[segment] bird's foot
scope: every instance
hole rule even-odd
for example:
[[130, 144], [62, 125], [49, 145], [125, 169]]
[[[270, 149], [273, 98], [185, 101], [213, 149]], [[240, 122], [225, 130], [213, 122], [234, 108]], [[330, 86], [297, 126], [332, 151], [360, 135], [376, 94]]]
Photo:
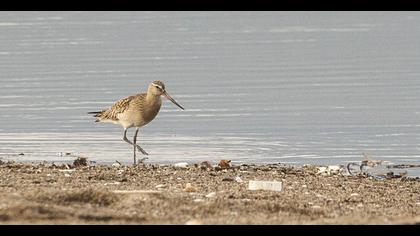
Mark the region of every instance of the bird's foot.
[[139, 146], [137, 144], [137, 148], [139, 152], [140, 151], [143, 155], [149, 155], [146, 151]]

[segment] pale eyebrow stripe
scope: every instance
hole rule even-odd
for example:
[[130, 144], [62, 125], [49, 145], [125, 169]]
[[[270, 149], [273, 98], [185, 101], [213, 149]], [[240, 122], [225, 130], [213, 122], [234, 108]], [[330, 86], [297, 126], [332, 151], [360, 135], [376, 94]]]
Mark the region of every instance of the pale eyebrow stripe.
[[159, 85], [152, 83], [152, 85], [156, 86], [163, 90], [163, 88]]

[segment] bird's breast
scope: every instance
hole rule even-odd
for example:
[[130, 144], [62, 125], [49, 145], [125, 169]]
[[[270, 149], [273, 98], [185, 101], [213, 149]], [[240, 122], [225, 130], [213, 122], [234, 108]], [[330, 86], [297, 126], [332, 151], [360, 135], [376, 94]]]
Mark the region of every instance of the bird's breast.
[[143, 108], [142, 115], [144, 122], [147, 123], [153, 120], [157, 115], [161, 107], [161, 101], [160, 99], [154, 102], [148, 103], [147, 102]]

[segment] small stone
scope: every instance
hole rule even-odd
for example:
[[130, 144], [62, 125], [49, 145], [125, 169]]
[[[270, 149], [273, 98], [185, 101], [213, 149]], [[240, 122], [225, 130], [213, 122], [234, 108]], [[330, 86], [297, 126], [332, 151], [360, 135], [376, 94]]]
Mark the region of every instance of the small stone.
[[359, 196], [359, 194], [357, 193], [354, 193], [350, 194], [351, 197], [355, 196]]
[[188, 165], [188, 163], [184, 162], [180, 162], [182, 163], [178, 163], [174, 164], [175, 169], [176, 168], [183, 169], [187, 169]]
[[114, 163], [113, 162], [112, 167], [120, 167], [122, 165], [119, 163]]
[[213, 169], [212, 165], [207, 161], [204, 161], [200, 163], [201, 164], [199, 165], [205, 169], [210, 168], [208, 169]]
[[307, 188], [307, 185], [302, 185], [302, 188]]
[[320, 209], [321, 207], [317, 205], [313, 205], [312, 208], [315, 209]]
[[194, 199], [193, 202], [199, 203], [200, 202], [204, 202], [204, 199]]
[[160, 185], [156, 185], [155, 188], [163, 188], [167, 186], [164, 184], [158, 184]]

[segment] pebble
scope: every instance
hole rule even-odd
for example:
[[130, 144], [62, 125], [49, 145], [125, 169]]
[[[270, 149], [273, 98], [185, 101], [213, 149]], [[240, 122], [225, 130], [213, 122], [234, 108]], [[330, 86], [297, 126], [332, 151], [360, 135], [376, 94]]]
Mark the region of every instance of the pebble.
[[202, 202], [204, 202], [204, 199], [194, 199], [193, 201], [197, 203]]
[[174, 164], [175, 169], [176, 168], [185, 169], [188, 167], [188, 163], [184, 162], [182, 162]]
[[155, 188], [163, 188], [167, 186], [164, 184], [158, 184], [160, 185], [156, 185]]
[[317, 205], [313, 205], [312, 208], [315, 209], [320, 209], [321, 207]]
[[118, 163], [114, 163], [113, 162], [112, 167], [120, 167], [122, 165]]
[[352, 197], [353, 196], [359, 196], [359, 194], [357, 193], [353, 193], [349, 195]]
[[195, 188], [190, 184], [192, 183], [187, 183], [184, 189], [183, 190], [183, 191], [188, 192], [196, 192], [197, 191], [196, 188]]

